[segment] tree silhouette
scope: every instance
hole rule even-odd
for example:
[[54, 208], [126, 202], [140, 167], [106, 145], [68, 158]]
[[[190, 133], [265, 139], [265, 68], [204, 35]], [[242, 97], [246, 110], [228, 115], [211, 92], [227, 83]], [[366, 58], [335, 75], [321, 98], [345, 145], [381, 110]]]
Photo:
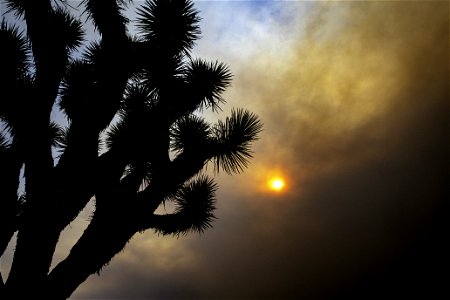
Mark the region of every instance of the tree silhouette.
[[[73, 55], [85, 43], [83, 23], [69, 13], [65, 1], [35, 0], [6, 0], [6, 7], [26, 23], [26, 34], [3, 20], [0, 30], [1, 59], [0, 82], [0, 118], [4, 126], [0, 133], [0, 207], [0, 256], [15, 232], [18, 232], [12, 267], [7, 280], [0, 280], [0, 299], [22, 299], [31, 292], [36, 299], [66, 299], [90, 275], [101, 270], [127, 243], [135, 233], [151, 229], [159, 233], [178, 235], [207, 230], [214, 218], [216, 184], [204, 174], [205, 165], [211, 161], [217, 173], [221, 169], [230, 174], [242, 172], [251, 157], [251, 145], [263, 127], [255, 115], [243, 109], [234, 109], [229, 117], [213, 125], [206, 122], [199, 114], [205, 109], [219, 110], [224, 101], [221, 94], [230, 83], [231, 73], [224, 64], [191, 58], [191, 50], [200, 34], [198, 13], [189, 0], [147, 0], [137, 11], [137, 36], [131, 36], [127, 31], [128, 19], [122, 14], [128, 0], [84, 0], [85, 12], [100, 33], [101, 39], [86, 46], [81, 55]], [[80, 212], [91, 199], [95, 198], [95, 210], [88, 226], [67, 257], [50, 271], [52, 257], [61, 232]], [[51, 111], [58, 107], [67, 118], [69, 124], [66, 129], [52, 121]], [[156, 209], [167, 201], [172, 201], [176, 207], [173, 213], [155, 214]], [[25, 187], [23, 193], [19, 187], [22, 167]]]

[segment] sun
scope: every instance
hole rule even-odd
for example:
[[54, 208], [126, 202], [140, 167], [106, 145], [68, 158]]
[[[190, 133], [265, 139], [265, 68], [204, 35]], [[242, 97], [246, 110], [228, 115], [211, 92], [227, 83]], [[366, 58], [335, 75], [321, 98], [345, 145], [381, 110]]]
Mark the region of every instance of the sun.
[[280, 191], [284, 189], [285, 183], [283, 179], [278, 177], [277, 177], [270, 179], [268, 183], [270, 189], [274, 191]]

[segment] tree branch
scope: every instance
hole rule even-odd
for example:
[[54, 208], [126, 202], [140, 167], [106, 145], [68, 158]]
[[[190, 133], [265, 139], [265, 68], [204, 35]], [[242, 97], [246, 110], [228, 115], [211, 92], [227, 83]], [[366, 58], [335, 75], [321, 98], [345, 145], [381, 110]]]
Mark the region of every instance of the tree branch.
[[0, 153], [0, 165], [2, 166], [2, 170], [0, 173], [0, 181], [4, 186], [1, 193], [0, 210], [0, 257], [2, 256], [10, 240], [18, 226], [16, 217], [17, 215], [17, 191], [19, 184], [19, 177], [21, 165], [20, 159], [18, 158], [15, 150], [17, 150], [14, 145], [9, 147], [4, 153]]
[[101, 47], [102, 54], [97, 62], [97, 70], [100, 78], [97, 90], [93, 93], [92, 98], [96, 101], [100, 101], [99, 105], [94, 106], [100, 110], [93, 112], [92, 116], [97, 117], [93, 119], [95, 128], [100, 131], [108, 125], [115, 115], [118, 109], [129, 77], [131, 73], [128, 56], [130, 52], [131, 44], [126, 34], [126, 19], [121, 15], [119, 7], [116, 0], [87, 0], [86, 5], [88, 12], [94, 21], [102, 36]]
[[74, 120], [71, 125], [68, 135], [66, 148], [59, 161], [55, 169], [55, 186], [58, 186], [58, 192], [57, 197], [61, 203], [57, 209], [57, 226], [61, 231], [72, 221], [75, 219], [79, 212], [83, 209], [94, 194], [94, 182], [95, 178], [98, 173], [97, 166], [100, 159], [98, 156], [98, 133], [87, 126], [79, 120]]
[[119, 252], [124, 248], [126, 244], [132, 237], [136, 231], [130, 230], [129, 226], [124, 226], [124, 222], [118, 222], [119, 218], [123, 219], [124, 215], [111, 215], [107, 216], [96, 214], [78, 242], [75, 244], [67, 258], [57, 265], [50, 273], [46, 282], [47, 292], [45, 296], [49, 299], [66, 299], [72, 294], [74, 290], [92, 274], [100, 271], [102, 267], [106, 264]]
[[[68, 257], [59, 264], [50, 272], [46, 286], [58, 289], [54, 291], [57, 299], [70, 296], [76, 288], [92, 274], [99, 271], [106, 264], [121, 250], [136, 232], [146, 230], [155, 220], [149, 222], [149, 217], [169, 192], [173, 192], [178, 186], [199, 172], [203, 167], [208, 155], [190, 154], [185, 153], [178, 156], [170, 165], [164, 173], [155, 178], [145, 190], [136, 194], [129, 194], [130, 190], [127, 189], [127, 181], [123, 181], [123, 186], [110, 186], [105, 190], [105, 194], [96, 196], [102, 198], [97, 200], [111, 205], [98, 207], [90, 224], [71, 251]], [[181, 218], [181, 215], [166, 218]], [[107, 201], [106, 196], [115, 197]]]

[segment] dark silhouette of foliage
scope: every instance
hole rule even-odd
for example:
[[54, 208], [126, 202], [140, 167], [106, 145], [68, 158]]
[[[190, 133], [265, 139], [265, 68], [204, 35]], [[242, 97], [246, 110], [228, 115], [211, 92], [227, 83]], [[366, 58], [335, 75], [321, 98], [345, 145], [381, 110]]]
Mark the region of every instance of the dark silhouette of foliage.
[[[30, 291], [36, 299], [66, 299], [89, 276], [100, 271], [127, 243], [135, 233], [150, 229], [162, 234], [182, 235], [192, 232], [202, 233], [211, 226], [214, 219], [216, 183], [204, 173], [206, 164], [212, 162], [216, 171], [222, 170], [230, 174], [242, 172], [251, 157], [251, 146], [262, 129], [262, 124], [255, 115], [245, 109], [233, 109], [230, 117], [211, 125], [199, 115], [204, 110], [218, 111], [225, 102], [221, 95], [231, 82], [231, 74], [227, 66], [218, 62], [209, 62], [192, 57], [191, 51], [200, 34], [198, 11], [189, 0], [147, 0], [137, 11], [137, 36], [130, 36], [127, 30], [128, 19], [122, 13], [131, 1], [109, 0], [83, 0], [84, 12], [94, 25], [102, 38], [81, 48], [86, 43], [83, 23], [70, 13], [66, 1], [42, 0], [5, 0], [7, 8], [26, 24], [26, 33], [4, 21], [0, 25], [0, 77], [0, 89], [3, 93], [0, 100], [0, 184], [0, 256], [16, 231], [17, 239], [12, 266], [7, 279], [0, 281], [0, 299], [24, 299]], [[74, 219], [92, 198], [95, 199], [95, 210], [88, 226], [67, 257], [51, 270], [50, 265], [61, 231]], [[57, 108], [67, 118], [68, 127], [61, 127], [51, 117], [51, 111]], [[168, 201], [173, 202], [175, 209], [172, 213], [156, 214], [156, 209]], [[21, 169], [23, 173], [24, 190], [19, 189]]]

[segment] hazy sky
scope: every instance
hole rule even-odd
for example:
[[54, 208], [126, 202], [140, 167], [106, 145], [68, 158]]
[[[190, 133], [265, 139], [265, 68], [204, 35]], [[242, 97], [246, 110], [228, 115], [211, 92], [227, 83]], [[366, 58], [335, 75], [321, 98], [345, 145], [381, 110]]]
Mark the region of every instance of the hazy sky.
[[[335, 297], [384, 299], [388, 296], [404, 297], [421, 294], [425, 300], [449, 279], [438, 273], [444, 265], [444, 214], [448, 211], [449, 126], [449, 1], [196, 1], [195, 6], [200, 10], [202, 34], [193, 55], [228, 64], [234, 75], [232, 86], [226, 93], [227, 105], [223, 107], [223, 116], [233, 107], [245, 107], [256, 113], [264, 122], [264, 131], [254, 148], [254, 159], [245, 174], [230, 177], [220, 173], [217, 179], [219, 184], [217, 217], [214, 227], [201, 236], [161, 237], [149, 231], [135, 236], [129, 244], [100, 274], [91, 276], [73, 295], [71, 299], [91, 298], [140, 299], [190, 298], [195, 299], [329, 299]], [[89, 212], [85, 211], [66, 233], [54, 260], [61, 259], [89, 218]], [[274, 176], [284, 177], [287, 186], [280, 193], [269, 190], [266, 182]], [[9, 263], [2, 262], [2, 274]], [[217, 115], [209, 114], [207, 118], [216, 119]]]

